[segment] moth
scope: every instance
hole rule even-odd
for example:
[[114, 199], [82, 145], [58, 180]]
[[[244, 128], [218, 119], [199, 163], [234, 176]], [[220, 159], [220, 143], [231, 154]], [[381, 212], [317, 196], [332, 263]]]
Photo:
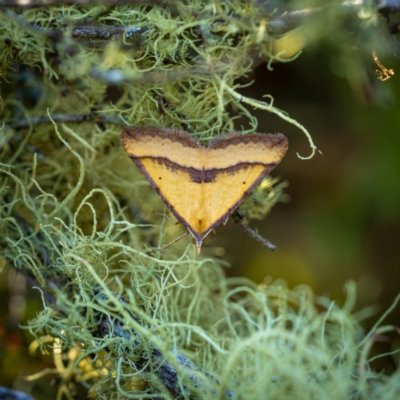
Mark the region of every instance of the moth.
[[160, 196], [170, 211], [188, 230], [194, 237], [198, 253], [200, 253], [203, 240], [213, 229], [225, 222], [241, 203], [271, 170], [278, 165], [288, 150], [288, 139], [283, 134], [262, 134], [258, 133], [245, 135], [235, 132], [220, 136], [210, 141], [207, 148], [187, 132], [175, 129], [162, 127], [135, 127], [129, 126], [124, 128], [121, 134], [122, 145], [126, 152]]

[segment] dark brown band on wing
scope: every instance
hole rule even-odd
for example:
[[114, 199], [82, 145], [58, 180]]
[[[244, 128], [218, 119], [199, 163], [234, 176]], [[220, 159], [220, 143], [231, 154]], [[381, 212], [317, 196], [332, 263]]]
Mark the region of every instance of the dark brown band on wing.
[[258, 185], [261, 181], [275, 166], [270, 164], [266, 166], [264, 170], [247, 190], [244, 192], [242, 197], [231, 207], [216, 221], [206, 230], [202, 232], [198, 232], [194, 230], [191, 226], [175, 209], [166, 199], [161, 191], [157, 185], [149, 175], [146, 170], [142, 163], [141, 158], [137, 157], [137, 158], [130, 156], [131, 158], [148, 180], [155, 189], [167, 207], [172, 213], [192, 234], [195, 238], [197, 247], [201, 246], [202, 242], [207, 235], [215, 228], [225, 221], [235, 209], [239, 207], [244, 198]]
[[[181, 171], [187, 173], [189, 176], [191, 181], [195, 183], [203, 183], [204, 181], [202, 180], [204, 175], [203, 170], [195, 169], [197, 168], [183, 166], [177, 163], [173, 162], [167, 158], [161, 157], [137, 157], [130, 155], [129, 156], [137, 165], [139, 161], [146, 159], [150, 159], [160, 165], [164, 166], [172, 172], [177, 171]], [[204, 183], [209, 183], [208, 181]]]
[[203, 169], [203, 170], [198, 169], [191, 167], [186, 167], [172, 161], [167, 158], [155, 157], [135, 157], [130, 154], [130, 158], [135, 161], [136, 160], [151, 159], [155, 162], [166, 167], [169, 171], [182, 171], [188, 174], [192, 182], [200, 184], [203, 183], [210, 183], [215, 182], [219, 174], [227, 174], [234, 175], [237, 171], [241, 170], [246, 169], [254, 165], [263, 165], [266, 167], [274, 168], [278, 163], [272, 163], [264, 164], [259, 162], [255, 163], [251, 163], [245, 162], [224, 168]]
[[[200, 246], [205, 237], [215, 228], [221, 224], [239, 207], [242, 202], [254, 189], [269, 173], [275, 167], [277, 163], [274, 165], [271, 164], [267, 165], [263, 171], [249, 188], [245, 191], [240, 199], [231, 207], [216, 221], [205, 231], [201, 232], [197, 232], [188, 224], [184, 221], [182, 222], [193, 235], [195, 238], [197, 246]], [[180, 220], [180, 217], [176, 217]]]
[[[219, 174], [222, 173], [230, 175], [234, 175], [237, 171], [246, 169], [255, 165], [262, 165], [265, 167], [269, 166], [271, 169], [277, 166], [278, 162], [265, 163], [259, 162], [240, 162], [236, 164], [225, 168], [214, 168], [205, 170], [205, 176], [215, 177]], [[207, 182], [205, 181], [205, 183], [209, 183]]]
[[[202, 147], [197, 139], [187, 132], [173, 128], [157, 127], [151, 126], [145, 127], [126, 126], [121, 133], [121, 138], [123, 142], [127, 140], [146, 140], [146, 137], [166, 139], [172, 142], [177, 142], [181, 144], [185, 147], [194, 148], [200, 148]], [[209, 144], [208, 148], [219, 149], [223, 149], [232, 145], [235, 145], [243, 143], [264, 143], [268, 142], [269, 147], [284, 145], [285, 150], [287, 150], [288, 144], [287, 138], [283, 135], [279, 133], [275, 134], [254, 134], [244, 135], [238, 132], [234, 132], [227, 135], [221, 135], [211, 140]]]
[[155, 127], [139, 127], [129, 126], [124, 128], [121, 135], [122, 141], [129, 140], [146, 140], [146, 137], [166, 139], [172, 142], [179, 142], [182, 146], [192, 148], [201, 148], [201, 146], [197, 140], [193, 136], [186, 132], [176, 129], [171, 128]]
[[192, 232], [196, 239], [196, 243], [197, 241], [201, 242], [206, 237], [208, 233], [221, 224], [237, 209], [245, 198], [253, 191], [255, 187], [259, 185], [262, 180], [273, 170], [278, 163], [272, 163], [267, 165], [263, 171], [253, 183], [243, 194], [241, 198], [231, 207], [216, 221], [204, 232], [194, 232], [191, 227], [186, 225], [188, 229]]
[[287, 139], [284, 135], [279, 133], [274, 135], [270, 134], [253, 134], [245, 135], [238, 133], [232, 133], [227, 135], [221, 135], [210, 141], [208, 148], [217, 149], [223, 149], [230, 146], [234, 145], [252, 143], [265, 143], [267, 142], [270, 147], [279, 147], [284, 144], [284, 148], [287, 149], [288, 145]]

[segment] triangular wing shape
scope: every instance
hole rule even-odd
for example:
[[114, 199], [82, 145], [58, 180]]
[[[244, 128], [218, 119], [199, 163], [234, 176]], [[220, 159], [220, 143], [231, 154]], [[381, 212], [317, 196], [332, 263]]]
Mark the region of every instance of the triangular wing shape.
[[168, 208], [183, 225], [187, 227], [195, 238], [197, 232], [196, 221], [199, 214], [198, 210], [202, 209], [201, 178], [204, 162], [205, 148], [199, 145], [197, 141], [188, 133], [172, 129], [152, 127], [127, 127], [122, 130], [121, 140], [125, 150], [160, 196]]
[[176, 217], [195, 237], [198, 252], [204, 238], [211, 230], [226, 220], [242, 201], [281, 160], [287, 151], [288, 146], [287, 139], [282, 135], [269, 135], [257, 134], [251, 135], [231, 134], [212, 141], [207, 149], [203, 147], [192, 137], [188, 133], [172, 129], [151, 127], [143, 128], [125, 127], [121, 136], [123, 147], [161, 197], [165, 204]]
[[211, 142], [208, 148], [204, 174], [207, 179], [204, 180], [202, 193], [207, 212], [207, 219], [210, 223], [206, 231], [201, 232], [202, 239], [214, 228], [227, 220], [230, 214], [237, 209], [241, 203], [261, 181], [283, 158], [288, 148], [288, 142], [285, 136], [280, 134], [274, 135], [257, 134], [245, 135], [234, 133], [229, 135], [220, 137]]

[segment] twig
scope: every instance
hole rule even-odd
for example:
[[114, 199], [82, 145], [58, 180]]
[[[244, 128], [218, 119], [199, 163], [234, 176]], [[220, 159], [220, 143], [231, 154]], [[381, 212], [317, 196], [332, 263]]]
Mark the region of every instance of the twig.
[[142, 33], [152, 28], [146, 26], [145, 28], [134, 26], [123, 27], [121, 26], [94, 25], [93, 25], [89, 25], [85, 26], [80, 26], [73, 28], [71, 36], [76, 39], [86, 39], [109, 40], [115, 40], [119, 39], [123, 36], [127, 39], [132, 39], [134, 35]]
[[[366, 2], [361, 0], [357, 1], [345, 2], [338, 4], [331, 4], [323, 7], [311, 8], [289, 12], [283, 14], [272, 18], [268, 21], [267, 30], [270, 35], [282, 35], [302, 25], [315, 16], [326, 10], [328, 8], [334, 8], [339, 11], [348, 12], [352, 12], [366, 6]], [[377, 2], [377, 10], [381, 12], [400, 12], [400, 0], [382, 0]]]
[[[52, 114], [52, 120], [56, 122], [87, 122], [89, 121], [97, 123], [106, 123], [127, 124], [120, 117], [116, 116], [107, 116], [96, 114], [77, 115], [59, 114]], [[50, 117], [46, 116], [42, 116], [38, 117], [33, 117], [28, 120], [21, 120], [5, 121], [5, 125], [15, 129], [26, 128], [32, 125], [51, 123]]]
[[131, 72], [127, 72], [117, 69], [107, 69], [109, 70], [92, 69], [90, 72], [93, 77], [104, 81], [111, 84], [118, 85], [126, 84], [128, 82], [139, 82], [143, 84], [160, 83], [176, 81], [188, 79], [194, 76], [208, 76], [214, 73], [216, 74], [220, 74], [232, 67], [223, 60], [220, 60], [218, 65], [211, 71], [206, 63], [198, 63], [197, 65], [190, 67], [186, 67], [176, 68], [172, 70], [159, 70], [142, 73], [139, 73], [135, 71]]
[[54, 30], [50, 30], [39, 27], [29, 23], [23, 18], [16, 14], [8, 8], [4, 7], [0, 0], [0, 10], [11, 19], [22, 27], [28, 30], [33, 31], [36, 33], [40, 33], [47, 36], [50, 39], [54, 41], [60, 40], [62, 36], [62, 32]]
[[[136, 36], [152, 28], [148, 27], [129, 26], [125, 27], [121, 26], [97, 25], [83, 25], [72, 28], [71, 37], [75, 39], [86, 39], [109, 40], [117, 40], [124, 36], [126, 40], [131, 40]], [[12, 19], [21, 26], [31, 31], [44, 34], [53, 40], [60, 40], [63, 36], [65, 29], [57, 29], [51, 30], [35, 25], [29, 23], [24, 19], [6, 7], [2, 6], [1, 0], [0, 1], [0, 10], [6, 15]]]
[[7, 400], [33, 400], [33, 398], [29, 395], [25, 393], [13, 390], [8, 388], [2, 387], [0, 387], [0, 399]]
[[238, 210], [237, 210], [233, 216], [233, 218], [234, 222], [240, 225], [241, 227], [247, 234], [272, 251], [276, 250], [276, 246], [271, 242], [267, 239], [265, 238], [248, 225], [245, 221], [245, 217], [243, 213]]
[[[156, 348], [151, 348], [151, 354], [152, 366], [155, 374], [173, 394], [175, 398], [181, 398], [182, 395], [187, 396], [189, 395], [187, 388], [179, 384], [179, 375], [176, 368], [167, 360], [162, 352]], [[120, 338], [122, 337], [131, 342], [138, 342], [140, 338], [139, 334], [133, 329], [125, 329], [123, 320], [112, 318], [104, 313], [98, 313], [98, 330], [92, 334], [97, 337], [111, 337]], [[203, 392], [209, 390], [208, 381], [202, 381], [197, 373], [201, 372], [214, 383], [218, 383], [217, 379], [209, 372], [199, 367], [188, 358], [177, 352], [175, 348], [171, 347], [170, 351], [180, 368], [182, 368], [191, 382], [197, 389], [201, 389]], [[147, 356], [137, 359], [137, 367], [141, 369], [146, 369], [148, 373], [151, 367], [146, 367], [148, 360]], [[229, 399], [233, 398], [233, 392], [227, 389], [225, 393], [225, 398]], [[96, 295], [104, 301], [107, 301], [106, 296], [100, 293]], [[131, 312], [131, 316], [137, 323], [141, 322]], [[119, 302], [125, 302], [123, 298], [119, 298]], [[194, 399], [190, 395], [189, 399]]]
[[122, 4], [147, 4], [151, 5], [158, 4], [164, 4], [167, 2], [164, 0], [39, 0], [41, 1], [33, 0], [0, 0], [0, 7], [7, 7], [30, 8], [36, 8], [53, 6], [62, 5], [96, 5], [100, 4], [112, 6]]
[[267, 30], [270, 35], [280, 35], [290, 31], [298, 27], [306, 22], [310, 17], [320, 13], [324, 9], [321, 7], [313, 9], [307, 9], [285, 13], [279, 16], [271, 18], [268, 22], [267, 26]]
[[[325, 7], [309, 8], [285, 13], [281, 15], [272, 17], [267, 24], [267, 30], [270, 35], [281, 35], [290, 31], [304, 24], [312, 17], [322, 12], [328, 7], [334, 7], [346, 11], [352, 11], [365, 6], [365, 2], [361, 0], [357, 1], [345, 2], [338, 4], [329, 5]], [[0, 0], [0, 7], [36, 8], [62, 5], [96, 5], [101, 4], [111, 6], [122, 4], [132, 4], [167, 5], [171, 2], [168, 0], [40, 0]], [[376, 6], [378, 11], [382, 12], [400, 12], [400, 0], [379, 0]]]
[[[157, 348], [150, 348], [150, 356], [152, 363], [152, 369], [148, 364], [148, 355], [145, 351], [142, 357], [135, 356], [138, 369], [142, 369], [148, 373], [153, 372], [171, 392], [175, 398], [194, 398], [189, 394], [189, 389], [180, 383], [178, 370], [166, 358], [164, 354]], [[114, 318], [102, 311], [96, 311], [96, 327], [92, 332], [92, 336], [101, 338], [105, 337], [119, 339], [123, 338], [128, 341], [135, 343], [139, 342], [141, 338], [138, 332], [131, 328], [126, 328], [123, 319]], [[209, 372], [199, 367], [186, 357], [179, 353], [172, 347], [170, 351], [181, 371], [185, 371], [186, 375], [190, 380], [194, 387], [203, 391], [210, 390], [209, 383], [218, 383], [218, 380]], [[45, 248], [43, 244], [43, 239], [39, 233], [34, 234], [28, 223], [22, 218], [18, 216], [15, 218], [24, 236], [29, 236], [30, 240], [29, 246], [34, 246], [37, 251], [37, 255], [43, 264], [50, 268], [51, 266], [51, 253], [52, 249]], [[51, 280], [44, 274], [43, 278], [45, 283], [44, 287], [33, 277], [16, 267], [17, 271], [29, 276], [29, 280], [32, 284], [40, 289], [45, 295], [46, 300], [52, 307], [56, 308], [58, 304], [54, 299], [50, 292], [52, 287], [66, 287], [69, 280], [69, 278], [63, 280], [60, 275], [58, 283]], [[108, 299], [106, 295], [100, 292], [100, 287], [95, 286], [93, 290], [93, 296], [101, 303], [107, 302]], [[234, 397], [233, 391], [225, 390], [225, 398], [230, 399]], [[130, 312], [130, 315], [138, 324], [140, 321], [134, 314]], [[200, 371], [210, 382], [200, 378], [199, 373]], [[60, 308], [56, 311], [66, 316], [64, 309]], [[33, 400], [27, 396], [26, 398], [15, 398], [15, 400]], [[121, 296], [117, 301], [127, 304]], [[12, 259], [7, 260], [15, 267]]]

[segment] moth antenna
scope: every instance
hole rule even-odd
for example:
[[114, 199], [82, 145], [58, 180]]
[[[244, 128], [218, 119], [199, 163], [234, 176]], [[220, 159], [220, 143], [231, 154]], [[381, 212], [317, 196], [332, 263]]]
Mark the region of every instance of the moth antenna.
[[276, 244], [275, 246], [272, 242], [265, 238], [261, 235], [254, 229], [249, 226], [245, 221], [245, 217], [244, 216], [241, 212], [237, 211], [234, 216], [234, 221], [240, 225], [241, 227], [247, 234], [272, 251], [276, 250]]

